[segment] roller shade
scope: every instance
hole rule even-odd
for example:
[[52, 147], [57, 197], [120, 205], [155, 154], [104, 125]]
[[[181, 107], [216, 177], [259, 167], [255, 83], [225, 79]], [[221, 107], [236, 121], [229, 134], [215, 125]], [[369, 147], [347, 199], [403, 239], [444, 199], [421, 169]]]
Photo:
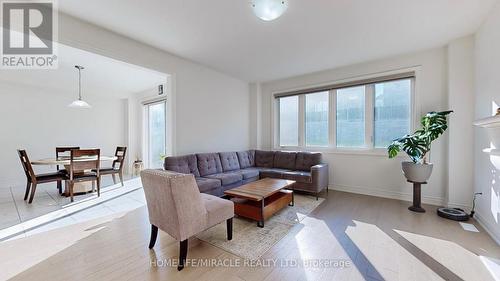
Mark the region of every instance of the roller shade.
[[290, 96], [327, 91], [351, 87], [360, 86], [369, 84], [386, 82], [398, 80], [405, 79], [415, 78], [415, 72], [406, 72], [397, 74], [359, 80], [348, 82], [343, 82], [334, 84], [311, 88], [280, 93], [274, 94], [274, 98], [280, 98]]

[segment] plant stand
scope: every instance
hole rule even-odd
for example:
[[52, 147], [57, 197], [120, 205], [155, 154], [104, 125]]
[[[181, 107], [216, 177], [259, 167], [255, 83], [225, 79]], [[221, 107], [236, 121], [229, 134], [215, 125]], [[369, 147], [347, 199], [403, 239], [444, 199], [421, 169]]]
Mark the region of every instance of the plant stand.
[[407, 182], [413, 183], [413, 205], [407, 208], [409, 209], [409, 210], [414, 212], [425, 213], [426, 211], [421, 206], [421, 185], [423, 184], [427, 184], [427, 182], [415, 182], [407, 180], [409, 181]]

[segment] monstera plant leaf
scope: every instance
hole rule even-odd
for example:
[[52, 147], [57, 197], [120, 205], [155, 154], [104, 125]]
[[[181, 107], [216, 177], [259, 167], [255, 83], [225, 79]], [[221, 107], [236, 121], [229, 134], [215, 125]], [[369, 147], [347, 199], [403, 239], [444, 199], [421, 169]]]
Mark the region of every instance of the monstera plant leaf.
[[406, 152], [413, 162], [418, 163], [422, 161], [430, 150], [432, 141], [436, 140], [441, 135], [447, 130], [447, 116], [454, 111], [443, 111], [441, 112], [430, 112], [421, 118], [421, 122], [422, 128], [410, 135], [406, 135], [401, 138], [394, 140], [388, 147], [389, 158], [395, 158], [400, 151]]

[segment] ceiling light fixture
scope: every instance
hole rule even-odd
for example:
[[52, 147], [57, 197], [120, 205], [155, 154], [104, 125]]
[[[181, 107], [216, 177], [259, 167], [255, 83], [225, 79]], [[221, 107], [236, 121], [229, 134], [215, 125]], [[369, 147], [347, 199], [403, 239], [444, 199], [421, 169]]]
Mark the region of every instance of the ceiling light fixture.
[[288, 0], [252, 0], [252, 7], [254, 12], [256, 16], [265, 21], [271, 21], [276, 19], [282, 15], [287, 9], [288, 5]]
[[69, 104], [69, 107], [76, 108], [91, 108], [91, 106], [86, 102], [82, 100], [81, 89], [81, 70], [85, 69], [84, 68], [83, 66], [75, 65], [75, 69], [76, 67], [78, 69], [79, 79], [78, 98], [78, 99]]

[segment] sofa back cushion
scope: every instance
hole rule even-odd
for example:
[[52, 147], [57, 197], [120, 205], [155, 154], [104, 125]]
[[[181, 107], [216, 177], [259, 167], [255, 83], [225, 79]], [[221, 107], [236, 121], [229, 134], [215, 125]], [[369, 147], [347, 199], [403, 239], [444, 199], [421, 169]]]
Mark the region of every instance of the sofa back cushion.
[[240, 168], [242, 169], [255, 166], [255, 150], [247, 150], [249, 151], [245, 151], [237, 152], [238, 160], [239, 160]]
[[220, 159], [218, 153], [202, 153], [200, 154], [196, 154], [198, 165], [198, 169], [201, 176], [212, 175], [210, 174], [222, 173], [222, 167]]
[[196, 176], [194, 177], [199, 177], [200, 175], [197, 165], [197, 159], [196, 155], [192, 154], [188, 155], [173, 157], [166, 157], [164, 161], [164, 166], [165, 170], [175, 171], [176, 172], [186, 174], [192, 174]]
[[322, 156], [321, 153], [317, 152], [298, 152], [296, 157], [295, 168], [296, 170], [305, 171], [310, 171], [311, 167], [315, 165], [321, 164], [322, 160]]
[[236, 152], [220, 152], [219, 155], [221, 162], [222, 168], [224, 172], [228, 171], [239, 170], [240, 166], [237, 154]]
[[295, 168], [296, 152], [295, 152], [276, 151], [274, 157], [274, 165], [273, 163], [274, 168], [277, 168], [294, 170]]
[[255, 166], [260, 167], [268, 168], [272, 168], [273, 167], [274, 157], [274, 151], [266, 151], [256, 150], [255, 153]]

